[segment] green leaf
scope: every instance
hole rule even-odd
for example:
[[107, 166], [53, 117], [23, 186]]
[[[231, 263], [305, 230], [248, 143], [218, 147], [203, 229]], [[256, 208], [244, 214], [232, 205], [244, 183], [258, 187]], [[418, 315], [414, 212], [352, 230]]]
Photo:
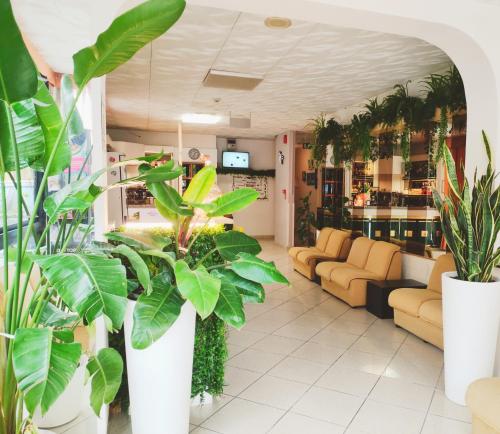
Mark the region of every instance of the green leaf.
[[58, 293], [66, 304], [72, 311], [76, 311], [90, 323], [102, 314], [111, 321], [113, 328], [117, 330], [122, 327], [127, 301], [127, 285], [125, 268], [118, 259], [110, 259], [102, 256], [81, 254], [66, 253], [46, 256], [38, 256], [33, 259], [42, 268], [43, 274]]
[[170, 277], [167, 273], [163, 273], [153, 278], [153, 290], [150, 295], [142, 294], [138, 299], [134, 311], [134, 318], [132, 334], [132, 346], [136, 349], [144, 349], [148, 347], [165, 334], [179, 316], [184, 301], [178, 294], [175, 287], [170, 284]]
[[20, 31], [18, 27], [12, 11], [11, 2], [7, 0], [0, 0], [0, 100], [10, 104], [17, 101], [21, 101], [32, 97], [37, 92], [37, 69], [25, 45]]
[[74, 341], [74, 334], [72, 330], [68, 329], [60, 329], [58, 330], [53, 330], [53, 335], [54, 339], [61, 341], [65, 343], [73, 343]]
[[194, 212], [190, 209], [182, 207], [182, 199], [178, 192], [172, 187], [162, 182], [156, 183], [145, 183], [148, 189], [154, 197], [157, 202], [164, 208], [169, 211], [172, 215], [179, 215], [192, 216]]
[[90, 208], [95, 201], [104, 190], [102, 187], [95, 185], [95, 181], [103, 174], [105, 170], [101, 170], [91, 175], [79, 180], [74, 181], [64, 187], [46, 198], [43, 205], [45, 212], [46, 212], [50, 222], [54, 222], [60, 214], [70, 211], [78, 210], [79, 211], [84, 211]]
[[[82, 49], [73, 56], [74, 62], [74, 78], [77, 85], [82, 89], [92, 78], [102, 76], [111, 72], [129, 60], [136, 52], [168, 30], [181, 16], [185, 7], [185, 0], [149, 0], [126, 12], [115, 19], [107, 30], [100, 34], [95, 45]], [[12, 55], [11, 59], [17, 57]]]
[[[70, 142], [75, 145], [81, 146], [85, 142], [86, 134], [81, 117], [77, 109], [75, 109], [72, 115], [68, 125], [67, 131]], [[74, 101], [73, 82], [71, 76], [68, 74], [63, 74], [61, 81], [61, 111], [66, 119], [69, 114]]]
[[223, 282], [226, 281], [230, 283], [236, 287], [242, 297], [244, 303], [263, 303], [265, 299], [265, 292], [263, 286], [259, 283], [248, 280], [238, 275], [232, 270], [222, 269], [224, 270], [215, 270], [211, 273], [222, 280]]
[[235, 273], [244, 278], [252, 281], [264, 284], [271, 283], [280, 283], [289, 284], [289, 282], [277, 269], [273, 262], [266, 262], [252, 255], [245, 253], [238, 254], [238, 259], [231, 264], [231, 268]]
[[148, 267], [142, 258], [138, 253], [128, 246], [124, 244], [121, 244], [113, 249], [113, 253], [125, 256], [129, 261], [131, 266], [134, 270], [136, 274], [137, 278], [139, 282], [143, 288], [146, 294], [150, 294], [152, 291], [151, 281]]
[[196, 174], [190, 182], [188, 187], [185, 192], [183, 196], [183, 201], [190, 203], [200, 203], [203, 201], [210, 191], [215, 182], [217, 176], [215, 168], [211, 166], [206, 166], [198, 172]]
[[166, 165], [162, 165], [148, 170], [138, 176], [124, 180], [123, 183], [142, 182], [155, 183], [167, 181], [175, 179], [182, 175], [183, 171], [183, 167], [178, 167], [172, 168]]
[[220, 289], [220, 293], [215, 310], [216, 315], [221, 319], [230, 325], [238, 329], [241, 329], [245, 323], [245, 316], [242, 298], [236, 287], [227, 281], [223, 280]]
[[224, 194], [209, 204], [203, 205], [196, 205], [207, 212], [208, 217], [213, 217], [222, 216], [236, 212], [248, 206], [256, 200], [259, 196], [258, 192], [251, 188], [240, 188], [240, 189]]
[[221, 282], [209, 274], [204, 267], [199, 267], [195, 270], [191, 270], [185, 261], [181, 260], [175, 264], [175, 275], [178, 288], [182, 296], [191, 302], [202, 319], [207, 318], [213, 311], [218, 300]]
[[33, 328], [29, 329], [18, 329], [15, 335], [13, 347], [13, 363], [15, 376], [20, 390], [23, 394], [25, 406], [31, 416], [40, 404], [43, 415], [64, 391], [74, 374], [78, 365], [81, 355], [81, 346], [77, 343], [63, 343], [55, 342], [52, 330], [47, 328]]
[[224, 259], [230, 261], [235, 260], [238, 254], [243, 252], [255, 255], [259, 254], [262, 251], [258, 241], [242, 232], [236, 231], [228, 231], [220, 234], [216, 235], [215, 240], [217, 250]]
[[21, 169], [30, 166], [38, 159], [43, 157], [45, 150], [45, 146], [43, 133], [38, 121], [33, 100], [30, 99], [14, 103], [10, 109], [4, 103], [0, 103], [0, 142], [3, 164], [3, 172], [16, 170], [15, 150], [15, 146], [11, 139], [9, 132], [9, 116], [11, 116], [19, 155], [19, 165]]
[[42, 325], [48, 327], [62, 327], [74, 324], [79, 319], [78, 315], [72, 312], [66, 312], [61, 310], [54, 305], [50, 301], [44, 305], [41, 311], [39, 322], [41, 326]]
[[[35, 107], [36, 114], [43, 133], [45, 148], [45, 152], [42, 158], [36, 161], [31, 166], [34, 170], [44, 171], [47, 166], [49, 157], [56, 143], [58, 137], [63, 127], [63, 120], [56, 104], [47, 87], [44, 82], [40, 79], [37, 93], [34, 98], [36, 100]], [[67, 139], [67, 134], [64, 132], [64, 138], [58, 146], [58, 148], [50, 167], [49, 175], [57, 175], [70, 166], [71, 159], [72, 155], [70, 146]]]
[[89, 377], [92, 378], [91, 387], [90, 403], [96, 415], [99, 416], [102, 405], [111, 403], [114, 399], [120, 387], [123, 371], [123, 361], [120, 355], [115, 349], [109, 348], [105, 348], [100, 350], [98, 354], [90, 359], [86, 367]]
[[114, 231], [113, 232], [109, 232], [104, 235], [108, 240], [117, 242], [122, 243], [132, 248], [137, 249], [146, 249], [154, 247], [141, 241], [137, 239], [131, 234], [125, 234], [124, 232]]

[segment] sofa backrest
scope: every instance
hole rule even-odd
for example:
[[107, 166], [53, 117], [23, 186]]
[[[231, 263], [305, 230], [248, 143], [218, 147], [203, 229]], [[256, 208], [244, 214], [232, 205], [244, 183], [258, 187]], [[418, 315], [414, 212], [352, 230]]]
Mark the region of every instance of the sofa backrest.
[[359, 237], [354, 240], [349, 254], [346, 262], [359, 268], [364, 268], [366, 264], [368, 256], [373, 245], [376, 242], [366, 237]]
[[334, 229], [326, 227], [320, 230], [320, 232], [316, 242], [316, 248], [317, 248], [323, 252], [324, 252], [328, 242], [330, 236]]
[[441, 277], [442, 273], [456, 270], [454, 261], [452, 253], [448, 253], [438, 257], [436, 260], [430, 276], [427, 288], [436, 292], [441, 293], [442, 289], [441, 285], [442, 281]]
[[341, 230], [333, 229], [328, 240], [325, 250], [325, 253], [334, 257], [337, 258], [339, 257], [343, 246], [344, 241], [348, 238], [350, 238], [350, 234]]
[[369, 271], [378, 275], [385, 279], [389, 270], [391, 263], [396, 252], [399, 252], [400, 247], [394, 244], [382, 241], [376, 241], [370, 250], [366, 264], [365, 270]]

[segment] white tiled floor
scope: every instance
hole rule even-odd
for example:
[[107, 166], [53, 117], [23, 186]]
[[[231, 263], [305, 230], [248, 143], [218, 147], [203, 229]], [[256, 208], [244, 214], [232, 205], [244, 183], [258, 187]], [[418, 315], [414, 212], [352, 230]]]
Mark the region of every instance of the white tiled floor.
[[[227, 362], [225, 395], [214, 404], [192, 409], [191, 428], [193, 434], [258, 434], [262, 433], [281, 434], [471, 434], [469, 409], [451, 403], [444, 395], [442, 375], [443, 359], [441, 351], [396, 327], [391, 320], [380, 320], [362, 309], [352, 309], [294, 271], [285, 249], [265, 241], [263, 256], [266, 260], [273, 260], [293, 284], [289, 288], [271, 284], [267, 289], [267, 299], [263, 305], [248, 305], [247, 310], [248, 326], [241, 331], [230, 330], [229, 335], [230, 358]], [[111, 420], [110, 434], [131, 434], [126, 419]], [[71, 428], [58, 430], [68, 434], [92, 433], [74, 423]]]

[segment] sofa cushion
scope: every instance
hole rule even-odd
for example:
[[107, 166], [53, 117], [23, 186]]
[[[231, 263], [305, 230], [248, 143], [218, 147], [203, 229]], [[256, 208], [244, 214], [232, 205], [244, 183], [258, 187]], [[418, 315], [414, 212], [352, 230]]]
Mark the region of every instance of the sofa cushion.
[[400, 247], [394, 244], [382, 241], [376, 241], [370, 250], [366, 264], [364, 268], [368, 271], [375, 273], [383, 279], [385, 279], [391, 263], [394, 253], [400, 250]]
[[419, 310], [419, 317], [428, 322], [438, 327], [443, 328], [442, 301], [440, 298], [439, 300], [431, 300], [424, 302], [421, 306]]
[[486, 378], [475, 381], [469, 386], [466, 397], [466, 401], [474, 417], [476, 417], [496, 431], [500, 431], [500, 411], [497, 410], [500, 408], [500, 378]]
[[299, 262], [301, 262], [305, 264], [310, 264], [313, 260], [317, 259], [330, 260], [334, 260], [337, 258], [332, 256], [317, 250], [318, 249], [313, 249], [315, 250], [308, 250], [300, 252], [299, 253], [296, 258]]
[[452, 254], [448, 253], [440, 256], [437, 258], [430, 276], [427, 288], [440, 293], [442, 292], [441, 284], [442, 280], [441, 274], [445, 272], [455, 271], [455, 265], [454, 260]]
[[304, 247], [291, 247], [288, 252], [290, 257], [294, 258], [295, 259], [300, 252], [308, 250], [310, 248]]
[[354, 268], [354, 266], [345, 262], [332, 262], [326, 261], [324, 262], [320, 262], [316, 267], [316, 274], [329, 280], [331, 279], [331, 275], [334, 270], [341, 268]]
[[380, 277], [376, 274], [366, 270], [353, 267], [342, 267], [334, 270], [331, 275], [331, 281], [345, 289], [348, 289], [351, 281], [358, 279], [369, 280], [380, 280]]
[[354, 240], [349, 254], [346, 262], [359, 268], [364, 268], [371, 248], [376, 241], [370, 239], [366, 237], [359, 237]]
[[320, 232], [316, 242], [316, 248], [324, 252], [329, 239], [331, 234], [334, 230], [331, 228], [322, 228]]
[[419, 317], [419, 311], [422, 304], [430, 300], [437, 300], [441, 299], [441, 295], [433, 291], [425, 289], [409, 288], [400, 288], [392, 291], [389, 297], [389, 305], [395, 309], [400, 310], [415, 317]]
[[334, 229], [330, 235], [328, 242], [325, 248], [325, 253], [333, 257], [334, 258], [338, 258], [340, 254], [344, 241], [349, 238], [349, 234], [343, 231]]

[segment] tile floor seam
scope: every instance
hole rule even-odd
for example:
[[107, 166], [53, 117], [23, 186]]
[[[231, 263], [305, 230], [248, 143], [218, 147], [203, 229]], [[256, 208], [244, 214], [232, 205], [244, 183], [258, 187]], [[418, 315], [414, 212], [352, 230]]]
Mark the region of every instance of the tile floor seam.
[[[372, 392], [376, 386], [379, 382], [383, 375], [383, 374], [379, 375], [377, 380], [368, 393], [365, 398], [364, 398], [362, 403], [355, 413], [351, 419], [344, 432], [348, 432], [347, 431], [352, 424], [358, 414], [368, 400], [369, 397]], [[384, 373], [385, 371], [392, 361], [405, 341], [407, 340], [407, 339], [408, 334], [402, 341], [397, 349], [387, 364], [385, 370], [384, 368]], [[376, 323], [374, 321], [374, 323], [372, 325]]]

